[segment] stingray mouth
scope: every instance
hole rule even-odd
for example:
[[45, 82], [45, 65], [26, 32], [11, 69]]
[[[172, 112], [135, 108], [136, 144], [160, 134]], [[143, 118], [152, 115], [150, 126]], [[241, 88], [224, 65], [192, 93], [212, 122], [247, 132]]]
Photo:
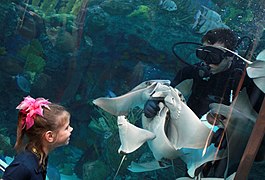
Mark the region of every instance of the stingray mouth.
[[118, 153], [122, 155], [126, 155], [129, 154], [121, 150], [121, 151]]

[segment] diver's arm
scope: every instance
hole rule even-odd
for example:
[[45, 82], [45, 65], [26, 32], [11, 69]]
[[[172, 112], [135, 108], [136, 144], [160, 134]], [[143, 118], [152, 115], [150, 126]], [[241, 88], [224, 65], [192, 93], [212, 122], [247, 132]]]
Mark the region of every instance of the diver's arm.
[[170, 86], [174, 87], [176, 86], [183, 81], [187, 79], [193, 79], [194, 75], [197, 74], [196, 71], [196, 66], [192, 65], [194, 66], [189, 66], [185, 67], [178, 71], [174, 79], [171, 83]]

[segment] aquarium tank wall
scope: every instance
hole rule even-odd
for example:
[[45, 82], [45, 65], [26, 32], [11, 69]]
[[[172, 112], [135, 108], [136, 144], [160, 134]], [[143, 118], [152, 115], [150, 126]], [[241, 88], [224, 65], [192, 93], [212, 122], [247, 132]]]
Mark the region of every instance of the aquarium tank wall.
[[[14, 147], [16, 140], [16, 132], [18, 111], [16, 107], [26, 96], [43, 97], [66, 107], [71, 114], [71, 125], [73, 129], [69, 145], [56, 149], [49, 154], [47, 179], [53, 180], [62, 179], [102, 180], [107, 179], [173, 179], [184, 177], [214, 177], [219, 178], [234, 177], [238, 171], [239, 165], [249, 139], [257, 119], [264, 121], [264, 116], [259, 116], [264, 110], [264, 106], [260, 106], [264, 97], [265, 26], [265, 5], [263, 1], [254, 1], [238, 0], [232, 1], [214, 0], [67, 0], [1, 0], [0, 5], [0, 93], [0, 180], [6, 167], [10, 164], [16, 154]], [[238, 44], [230, 55], [243, 67], [240, 73], [240, 83], [235, 85], [230, 102], [210, 105], [209, 110], [214, 119], [210, 124], [206, 114], [199, 118], [189, 107], [187, 101], [191, 98], [192, 82], [188, 81], [173, 88], [169, 86], [179, 70], [197, 65], [203, 62], [196, 54], [196, 49], [203, 47], [201, 39], [207, 32], [217, 28], [231, 29], [236, 35]], [[265, 175], [264, 169], [265, 165], [265, 144], [262, 140], [263, 135], [259, 139], [260, 145], [255, 146], [254, 162], [249, 164], [248, 179], [263, 179]], [[161, 109], [154, 118], [147, 118], [144, 113], [145, 103], [152, 98], [158, 100]], [[247, 78], [257, 87], [256, 100], [259, 104], [259, 108], [253, 105], [249, 94], [243, 88]], [[220, 128], [225, 129], [223, 135], [227, 144], [224, 149], [215, 147], [211, 139]], [[224, 87], [212, 86], [212, 91], [222, 93]], [[208, 95], [213, 103], [224, 98]], [[213, 170], [222, 165], [219, 175]], [[246, 67], [250, 67], [249, 73]]]

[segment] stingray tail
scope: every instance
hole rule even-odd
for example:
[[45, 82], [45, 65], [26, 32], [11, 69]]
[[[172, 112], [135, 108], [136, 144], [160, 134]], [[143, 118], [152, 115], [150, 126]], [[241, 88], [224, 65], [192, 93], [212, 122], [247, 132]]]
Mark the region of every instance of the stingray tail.
[[113, 179], [114, 180], [115, 180], [117, 176], [122, 164], [126, 157], [126, 155], [123, 155], [123, 156], [120, 163], [118, 168]]

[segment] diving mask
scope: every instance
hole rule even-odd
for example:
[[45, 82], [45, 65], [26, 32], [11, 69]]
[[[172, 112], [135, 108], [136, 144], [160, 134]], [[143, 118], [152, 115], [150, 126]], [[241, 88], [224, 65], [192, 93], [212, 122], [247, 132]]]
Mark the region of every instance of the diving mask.
[[220, 64], [223, 59], [227, 57], [231, 57], [234, 56], [231, 52], [227, 51], [225, 51], [216, 47], [212, 46], [203, 46], [196, 49], [196, 55], [199, 59], [203, 60], [206, 64], [213, 64], [217, 65]]

